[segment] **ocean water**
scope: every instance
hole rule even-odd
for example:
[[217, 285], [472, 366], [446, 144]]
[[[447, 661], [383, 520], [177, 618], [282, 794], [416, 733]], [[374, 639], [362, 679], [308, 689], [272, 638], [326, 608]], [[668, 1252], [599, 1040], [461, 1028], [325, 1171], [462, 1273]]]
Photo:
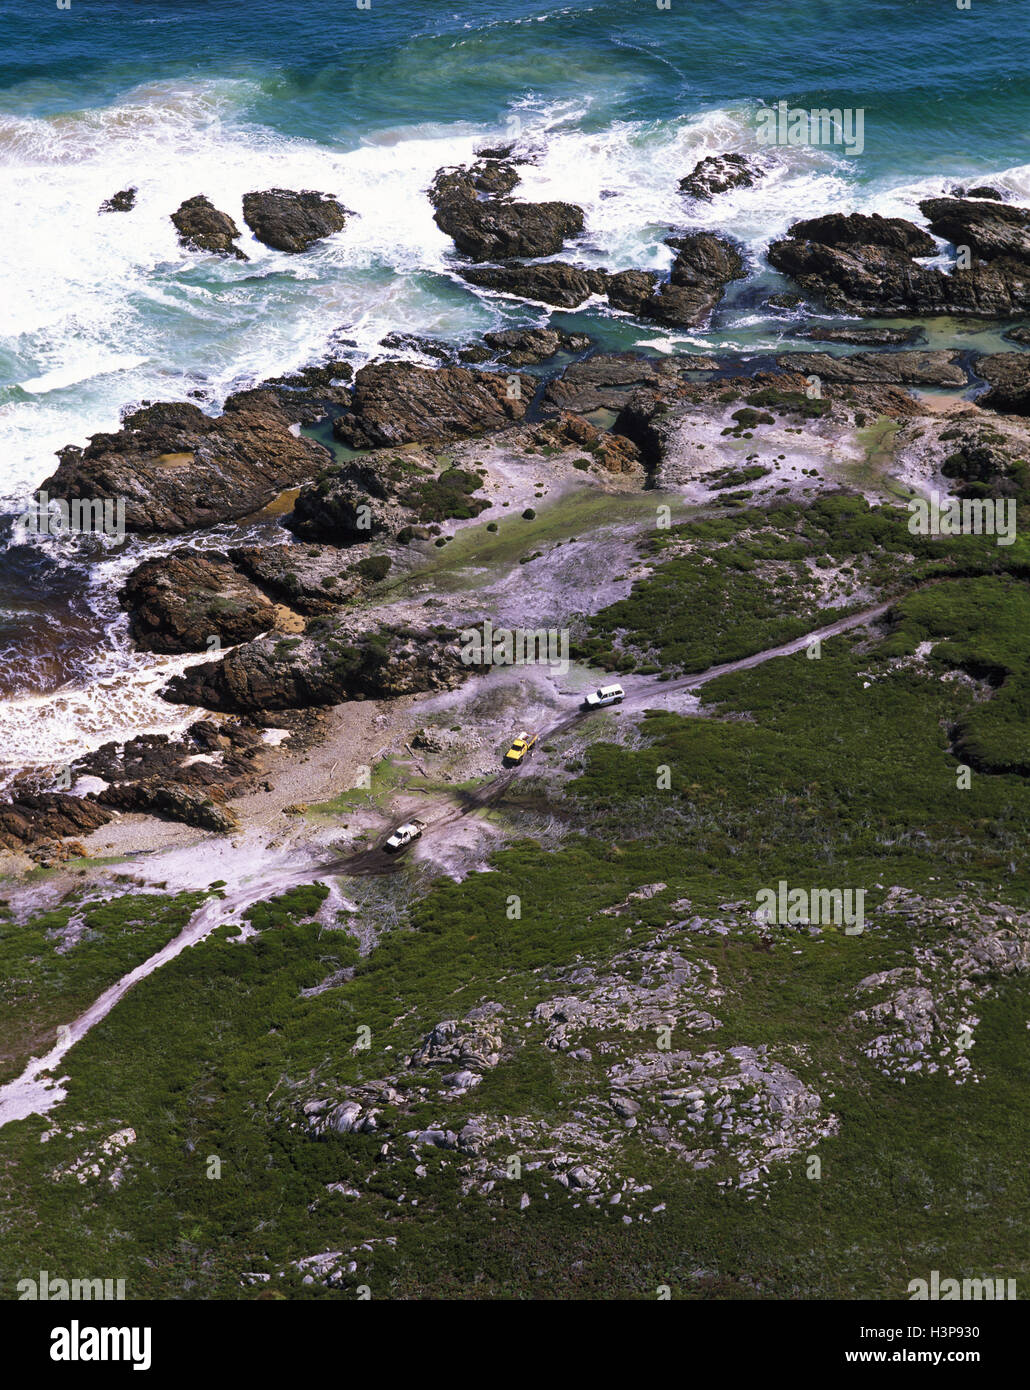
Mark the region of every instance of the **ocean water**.
[[[594, 308], [555, 320], [587, 329], [606, 347], [766, 349], [791, 345], [790, 326], [761, 308], [767, 292], [784, 284], [761, 263], [764, 247], [796, 218], [844, 208], [917, 216], [915, 201], [958, 180], [1000, 183], [1016, 201], [1030, 205], [1030, 0], [975, 0], [966, 12], [948, 0], [676, 0], [665, 11], [649, 0], [551, 5], [503, 0], [375, 0], [364, 10], [351, 0], [75, 0], [66, 11], [47, 0], [5, 0], [0, 11], [0, 202], [5, 216], [0, 268], [0, 515], [20, 514], [62, 446], [117, 426], [122, 408], [141, 399], [181, 399], [201, 388], [214, 410], [230, 391], [313, 361], [341, 339], [357, 366], [395, 329], [464, 341], [495, 326], [541, 322], [546, 311], [472, 290], [453, 274], [453, 245], [435, 226], [424, 191], [438, 166], [468, 160], [480, 144], [515, 138], [539, 154], [524, 170], [518, 197], [571, 199], [585, 207], [586, 234], [568, 255], [613, 269], [667, 265], [669, 230], [703, 226], [730, 232], [751, 250], [755, 275], [732, 290], [707, 333], [672, 333]], [[120, 576], [138, 559], [139, 543], [87, 567], [74, 543], [45, 541], [10, 549], [8, 521], [0, 521], [0, 769], [56, 760], [122, 732], [174, 727], [183, 715], [160, 702], [154, 659], [132, 654], [114, 594]], [[248, 263], [198, 256], [181, 250], [168, 216], [185, 197], [204, 192], [242, 226], [242, 194], [275, 185], [331, 191], [356, 213], [343, 232], [299, 257], [276, 253], [243, 234]], [[783, 99], [792, 107], [844, 107], [864, 112], [864, 148], [850, 157], [840, 148], [760, 147], [757, 112]], [[677, 182], [704, 153], [754, 152], [769, 172], [757, 186], [697, 207], [677, 193]], [[130, 183], [140, 190], [132, 213], [98, 216], [99, 202]]]

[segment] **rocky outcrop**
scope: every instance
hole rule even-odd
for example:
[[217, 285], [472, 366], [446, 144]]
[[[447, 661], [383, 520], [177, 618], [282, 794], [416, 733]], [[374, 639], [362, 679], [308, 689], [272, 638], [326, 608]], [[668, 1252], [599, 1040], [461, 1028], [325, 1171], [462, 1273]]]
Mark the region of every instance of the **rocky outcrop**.
[[416, 334], [395, 331], [387, 334], [380, 341], [380, 347], [386, 348], [390, 352], [416, 352], [440, 363], [452, 365], [456, 363], [459, 351], [455, 345], [444, 340]]
[[1016, 352], [991, 354], [978, 358], [974, 366], [975, 373], [990, 383], [990, 389], [975, 399], [977, 405], [1000, 413], [1025, 416], [1030, 415], [1030, 354]]
[[904, 346], [918, 341], [924, 337], [924, 331], [917, 326], [906, 329], [872, 328], [867, 329], [815, 326], [804, 330], [799, 336], [815, 341], [839, 343], [864, 346]]
[[470, 267], [460, 270], [461, 277], [473, 285], [560, 307], [577, 307], [592, 295], [606, 293], [607, 277], [603, 272], [586, 270], [558, 260], [544, 263], [528, 265], [512, 262], [497, 266]]
[[644, 472], [640, 450], [629, 438], [601, 430], [582, 417], [570, 412], [565, 412], [533, 431], [532, 437], [535, 444], [563, 451], [576, 448], [605, 471], [617, 474], [639, 475], [642, 482]]
[[645, 388], [657, 391], [676, 390], [687, 372], [715, 370], [720, 364], [714, 358], [688, 354], [659, 358], [649, 358], [629, 353], [600, 354], [572, 363], [558, 376], [547, 382], [543, 396], [544, 411], [571, 411], [581, 415], [600, 408], [620, 410], [634, 389]]
[[967, 374], [958, 363], [959, 353], [954, 351], [901, 351], [885, 353], [862, 352], [846, 356], [833, 356], [821, 352], [781, 354], [776, 358], [777, 364], [786, 371], [800, 373], [805, 376], [815, 375], [824, 381], [860, 384], [864, 383], [948, 387], [961, 387], [967, 384]]
[[707, 156], [698, 162], [691, 174], [680, 180], [679, 189], [690, 196], [707, 201], [716, 195], [736, 188], [753, 186], [763, 175], [763, 170], [752, 161], [740, 154], [728, 153], [716, 156]]
[[87, 834], [112, 820], [111, 813], [88, 800], [58, 792], [22, 793], [9, 802], [0, 803], [0, 850], [19, 852], [33, 846], [42, 845], [72, 836]]
[[0, 805], [0, 849], [26, 850], [35, 859], [49, 862], [86, 852], [80, 844], [60, 845], [67, 837], [87, 834], [109, 823], [117, 812], [145, 813], [222, 833], [236, 827], [238, 818], [224, 803], [227, 796], [249, 787], [260, 768], [265, 747], [260, 730], [240, 723], [220, 726], [205, 720], [196, 722], [182, 736], [143, 735], [121, 744], [113, 741], [76, 760], [74, 778], [93, 777], [107, 785], [82, 797], [58, 792], [18, 793], [12, 802]]
[[476, 200], [478, 193], [490, 197], [503, 197], [510, 193], [521, 179], [517, 165], [532, 162], [528, 157], [513, 157], [514, 145], [478, 150], [475, 163], [471, 165], [449, 166], [438, 169], [427, 195], [434, 208], [438, 208], [454, 197]]
[[138, 646], [154, 652], [179, 653], [208, 650], [213, 636], [224, 647], [247, 641], [276, 626], [276, 608], [255, 585], [241, 575], [223, 554], [182, 548], [164, 556], [144, 561], [130, 574], [118, 597], [130, 616], [130, 631]]
[[250, 787], [262, 766], [262, 756], [266, 746], [259, 730], [242, 723], [219, 725], [205, 719], [192, 724], [182, 736], [142, 735], [121, 744], [112, 741], [79, 761], [76, 772], [101, 779], [108, 785], [90, 796], [90, 803], [122, 812], [144, 813], [217, 832], [232, 830], [237, 824], [236, 814], [224, 804], [226, 798]]
[[1010, 257], [1030, 269], [1030, 210], [991, 202], [943, 197], [923, 200], [919, 205], [933, 232], [956, 245], [967, 245], [976, 257], [986, 261]]
[[301, 630], [304, 624], [299, 615], [306, 617], [326, 615], [361, 598], [377, 583], [386, 578], [392, 566], [390, 557], [371, 553], [362, 547], [343, 558], [334, 546], [283, 544], [245, 547], [232, 550], [229, 557], [235, 567], [254, 582], [279, 605], [289, 606], [286, 612], [280, 609], [279, 630]]
[[352, 448], [370, 448], [412, 442], [432, 444], [494, 430], [523, 417], [535, 390], [535, 381], [529, 376], [512, 376], [457, 367], [435, 370], [402, 361], [366, 365], [356, 375], [350, 409], [334, 421], [334, 435]]
[[566, 240], [582, 232], [584, 224], [583, 210], [567, 202], [555, 201], [538, 203], [481, 201], [466, 196], [455, 190], [438, 204], [434, 219], [441, 230], [451, 237], [460, 251], [477, 261], [499, 260], [514, 257], [532, 258], [553, 255], [561, 251]]
[[962, 198], [981, 198], [1004, 202], [1004, 193], [992, 186], [980, 185], [966, 189], [956, 186], [952, 191], [954, 196]]
[[305, 251], [316, 242], [342, 229], [350, 213], [332, 195], [308, 190], [300, 192], [276, 188], [270, 190], [245, 194], [243, 200], [243, 218], [259, 241], [274, 249], [294, 253]]
[[205, 195], [197, 195], [183, 202], [177, 211], [170, 216], [177, 230], [181, 244], [187, 249], [201, 251], [247, 261], [246, 254], [233, 243], [242, 235], [232, 218], [216, 209]]
[[708, 317], [729, 281], [744, 277], [744, 263], [738, 251], [729, 241], [710, 233], [696, 233], [667, 240], [677, 254], [667, 280], [655, 271], [629, 270], [611, 273], [601, 269], [586, 269], [555, 261], [534, 265], [511, 264], [463, 269], [462, 278], [478, 286], [561, 307], [577, 307], [592, 295], [606, 295], [612, 307], [645, 319], [675, 327], [694, 327]]
[[[936, 242], [922, 229], [902, 219], [839, 213], [793, 224], [788, 238], [771, 244], [768, 254], [772, 266], [795, 279], [806, 292], [821, 297], [831, 310], [859, 315], [922, 314], [975, 314], [987, 317], [1008, 317], [1030, 309], [1030, 262], [1025, 255], [1025, 229], [1018, 210], [973, 200], [932, 199], [920, 204], [937, 232], [956, 236], [957, 243], [971, 247], [982, 258], [967, 268], [944, 269], [920, 265], [915, 258], [936, 254]], [[997, 214], [1016, 213], [1012, 219]]]
[[744, 263], [738, 251], [727, 241], [710, 233], [696, 233], [669, 239], [668, 243], [677, 253], [668, 281], [662, 283], [655, 273], [635, 270], [620, 272], [607, 278], [607, 294], [612, 307], [632, 313], [637, 317], [675, 327], [694, 327], [706, 320], [720, 300], [725, 284], [744, 275]]
[[291, 434], [290, 419], [273, 393], [256, 391], [228, 400], [223, 415], [210, 418], [193, 404], [165, 403], [146, 406], [127, 415], [118, 433], [94, 435], [84, 448], [69, 446], [59, 452], [60, 466], [41, 486], [52, 497], [68, 499], [124, 499], [128, 530], [174, 533], [244, 517], [266, 505], [283, 490], [312, 478], [332, 458], [325, 448]]
[[791, 310], [799, 307], [804, 304], [804, 295], [786, 292], [770, 295], [765, 302], [767, 307], [783, 310]]
[[472, 1011], [463, 1022], [453, 1019], [442, 1021], [429, 1033], [407, 1061], [410, 1068], [443, 1067], [480, 1072], [495, 1067], [500, 1061], [503, 1049], [503, 1041], [498, 1018], [504, 1011], [499, 1004], [489, 1004]]
[[171, 783], [132, 783], [100, 793], [97, 800], [103, 804], [114, 806], [121, 811], [147, 814], [219, 833], [225, 833], [237, 828], [240, 819], [233, 811], [200, 790]]
[[492, 196], [503, 196], [511, 192], [520, 180], [520, 176], [514, 164], [507, 159], [480, 159], [473, 167], [471, 173], [472, 184], [477, 191]]
[[371, 632], [358, 630], [341, 619], [314, 620], [303, 637], [262, 639], [231, 650], [222, 661], [194, 666], [171, 680], [163, 695], [171, 702], [198, 705], [217, 711], [277, 710], [331, 705], [350, 700], [385, 699], [420, 692], [453, 688], [477, 668], [462, 664], [457, 634], [435, 630], [393, 627]]
[[503, 330], [485, 333], [484, 338], [486, 344], [496, 352], [498, 361], [503, 364], [517, 367], [540, 363], [554, 357], [560, 352], [569, 353], [583, 352], [590, 347], [591, 339], [585, 334], [572, 334], [553, 328]]
[[134, 185], [116, 193], [102, 202], [99, 208], [99, 213], [126, 212], [131, 211], [135, 205], [138, 190]]
[[790, 236], [795, 239], [810, 240], [829, 247], [872, 246], [903, 252], [910, 256], [925, 257], [935, 255], [937, 247], [932, 236], [912, 223], [902, 218], [887, 218], [877, 215], [835, 213], [799, 221], [790, 227]]
[[346, 406], [350, 400], [350, 388], [348, 384], [353, 378], [354, 370], [350, 362], [335, 357], [324, 362], [308, 366], [296, 372], [265, 380], [257, 389], [273, 392], [292, 422], [313, 423], [324, 418], [332, 409]]
[[476, 516], [490, 505], [485, 499], [474, 496], [483, 483], [479, 474], [439, 463], [425, 448], [409, 447], [398, 449], [381, 449], [344, 463], [300, 491], [289, 525], [304, 540], [325, 541], [336, 546], [349, 546], [387, 537], [402, 536], [416, 526]]

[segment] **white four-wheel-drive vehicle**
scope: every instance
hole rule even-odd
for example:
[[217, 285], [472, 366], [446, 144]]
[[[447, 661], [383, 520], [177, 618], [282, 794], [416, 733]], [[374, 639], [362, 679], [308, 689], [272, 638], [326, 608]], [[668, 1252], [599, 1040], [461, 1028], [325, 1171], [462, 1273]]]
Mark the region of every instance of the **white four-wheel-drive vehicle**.
[[625, 698], [625, 693], [620, 684], [611, 684], [599, 688], [587, 695], [583, 702], [583, 709], [594, 709], [604, 706], [620, 703]]
[[416, 819], [397, 827], [384, 843], [384, 849], [390, 852], [395, 852], [406, 847], [421, 836], [426, 823]]

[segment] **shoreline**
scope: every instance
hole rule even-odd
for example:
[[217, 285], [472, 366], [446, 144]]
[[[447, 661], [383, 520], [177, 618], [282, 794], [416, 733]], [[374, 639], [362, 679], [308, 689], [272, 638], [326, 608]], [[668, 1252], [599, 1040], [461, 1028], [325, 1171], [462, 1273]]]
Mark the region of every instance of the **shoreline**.
[[[640, 520], [624, 529], [627, 542], [659, 498], [669, 498], [684, 517], [709, 513], [722, 502], [711, 475], [744, 479], [755, 502], [810, 495], [804, 475], [876, 497], [880, 469], [891, 468], [895, 497], [946, 484], [915, 445], [915, 420], [972, 424], [988, 413], [1001, 422], [1030, 379], [1030, 355], [998, 316], [941, 314], [855, 303], [820, 318], [820, 291], [833, 292], [836, 256], [848, 294], [887, 294], [888, 280], [851, 287], [851, 261], [879, 266], [886, 245], [890, 274], [921, 276], [912, 295], [958, 294], [956, 277], [919, 261], [961, 222], [985, 245], [1018, 245], [1030, 213], [1011, 202], [943, 197], [921, 204], [937, 240], [911, 222], [837, 213], [796, 225], [768, 254], [792, 272], [807, 327], [784, 324], [781, 343], [801, 342], [804, 350], [724, 354], [604, 351], [603, 344], [567, 332], [553, 300], [569, 293], [608, 296], [610, 313], [638, 325], [681, 317], [702, 343], [736, 282], [753, 279], [755, 268], [726, 235], [700, 231], [669, 237], [671, 270], [609, 274], [538, 257], [561, 250], [583, 221], [573, 204], [516, 202], [504, 196], [533, 167], [504, 156], [438, 172], [427, 199], [473, 267], [496, 254], [496, 224], [527, 259], [500, 263], [520, 305], [549, 310], [547, 324], [451, 342], [388, 333], [388, 352], [355, 369], [352, 360], [326, 358], [290, 375], [260, 382], [227, 398], [219, 414], [187, 404], [146, 405], [125, 418], [121, 431], [61, 451], [61, 465], [46, 487], [89, 488], [91, 476], [126, 480], [133, 570], [118, 564], [138, 674], [112, 674], [93, 686], [123, 703], [139, 695], [136, 723], [117, 711], [82, 743], [90, 690], [73, 687], [6, 703], [12, 733], [21, 707], [71, 720], [63, 754], [84, 765], [87, 798], [108, 793], [112, 750], [151, 731], [236, 742], [237, 718], [254, 729], [274, 727], [276, 701], [217, 693], [229, 667], [296, 646], [315, 660], [325, 621], [362, 643], [375, 630], [434, 621], [466, 626], [466, 591], [499, 622], [560, 625], [629, 595], [632, 581], [606, 588], [595, 560], [559, 565], [556, 547], [576, 544], [567, 521], [579, 514], [595, 547], [605, 530], [586, 500], [610, 496], [616, 513], [637, 496]], [[309, 787], [287, 751], [259, 750], [249, 734], [248, 767], [211, 800], [202, 789], [178, 816], [232, 834], [267, 816], [251, 788], [262, 776]], [[151, 663], [141, 649], [140, 605], [157, 602], [157, 639], [196, 583], [229, 590], [239, 609], [237, 629], [215, 641], [216, 664], [205, 659], [197, 620]], [[751, 467], [744, 426], [720, 402], [814, 392], [805, 445], [783, 421], [771, 464]], [[122, 800], [118, 827], [87, 828], [82, 844], [130, 854], [189, 841], [183, 832], [141, 829], [133, 802]], [[348, 710], [363, 743], [368, 733], [345, 684], [332, 694], [281, 698], [330, 726], [335, 710]], [[363, 496], [380, 497], [372, 542], [340, 522]], [[548, 569], [557, 604], [525, 587], [514, 561]], [[156, 564], [155, 583], [188, 585], [178, 596], [131, 594], [132, 581]], [[413, 669], [410, 690], [390, 692], [377, 715], [392, 728], [419, 686]], [[519, 278], [545, 272], [557, 284], [549, 302], [535, 300]], [[695, 414], [670, 433], [648, 396]], [[996, 294], [990, 260], [970, 279], [971, 293]], [[694, 180], [725, 176], [719, 159], [698, 164]], [[730, 177], [760, 183], [763, 173], [743, 160]], [[157, 683], [170, 673], [175, 704], [157, 703]], [[35, 786], [49, 795], [43, 771], [63, 766], [59, 754], [40, 764]], [[859, 423], [894, 422], [870, 445]], [[812, 236], [823, 236], [824, 265], [811, 272]], [[186, 763], [223, 763], [203, 742]], [[310, 212], [303, 202], [283, 204], [301, 229]], [[625, 559], [636, 578], [646, 572], [630, 540]], [[216, 471], [196, 461], [213, 448], [226, 454]], [[33, 786], [23, 770], [7, 776], [7, 791]], [[841, 427], [848, 402], [855, 411], [853, 435]], [[970, 336], [1002, 349], [984, 354], [969, 345]], [[440, 488], [453, 478], [470, 501]], [[212, 485], [216, 526], [205, 525]], [[353, 577], [337, 597], [340, 569]], [[835, 425], [816, 425], [824, 405]], [[308, 801], [318, 790], [277, 801]]]

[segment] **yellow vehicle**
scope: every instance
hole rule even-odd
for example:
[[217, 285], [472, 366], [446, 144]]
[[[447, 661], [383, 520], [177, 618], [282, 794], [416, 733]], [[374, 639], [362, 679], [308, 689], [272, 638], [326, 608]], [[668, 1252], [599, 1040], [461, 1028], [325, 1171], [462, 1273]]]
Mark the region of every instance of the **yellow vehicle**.
[[504, 761], [509, 764], [518, 764], [522, 762], [537, 741], [538, 734], [523, 731], [516, 738], [505, 756]]

